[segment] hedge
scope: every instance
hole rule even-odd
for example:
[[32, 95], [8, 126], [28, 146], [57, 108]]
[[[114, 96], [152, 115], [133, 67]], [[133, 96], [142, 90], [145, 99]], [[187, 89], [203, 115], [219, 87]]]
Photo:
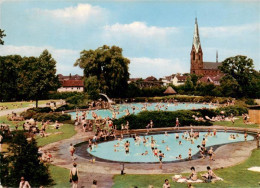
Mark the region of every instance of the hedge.
[[180, 102], [211, 102], [216, 103], [217, 101], [221, 104], [223, 104], [227, 102], [232, 100], [232, 98], [223, 97], [205, 96], [198, 96], [180, 95], [169, 95], [171, 96], [155, 97], [137, 97], [129, 101], [142, 102], [158, 102], [164, 100], [170, 99], [174, 99]]
[[208, 126], [212, 125], [212, 123], [208, 121], [203, 122], [201, 121], [197, 121], [192, 117], [193, 115], [200, 116], [202, 115], [200, 114], [202, 113], [189, 110], [180, 110], [178, 111], [169, 112], [163, 111], [145, 111], [141, 112], [136, 115], [132, 114], [133, 115], [126, 116], [116, 120], [114, 120], [114, 124], [117, 125], [118, 129], [122, 128], [121, 127], [121, 124], [125, 124], [127, 120], [128, 121], [131, 129], [145, 129], [150, 120], [153, 120], [154, 126], [155, 128], [166, 127], [173, 127], [175, 126], [175, 122], [177, 117], [179, 118], [180, 126], [187, 126], [191, 125], [195, 126], [202, 125]]
[[29, 109], [26, 111], [21, 113], [21, 117], [22, 116], [26, 119], [30, 119], [32, 118], [37, 121], [42, 121], [42, 120], [46, 121], [49, 120], [53, 121], [53, 122], [57, 120], [57, 121], [62, 122], [62, 121], [71, 120], [71, 115], [69, 114], [63, 114], [55, 112], [49, 111], [48, 107], [44, 108], [35, 108]]
[[68, 104], [61, 106], [56, 109], [55, 112], [58, 112], [70, 110], [75, 110], [75, 108], [80, 109], [88, 109], [89, 107], [85, 105], [77, 105], [71, 104]]

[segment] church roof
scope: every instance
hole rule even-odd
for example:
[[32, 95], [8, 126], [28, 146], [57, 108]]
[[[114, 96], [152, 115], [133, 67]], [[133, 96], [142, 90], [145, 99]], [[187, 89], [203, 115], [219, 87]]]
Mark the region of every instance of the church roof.
[[199, 31], [198, 27], [197, 18], [195, 18], [195, 26], [193, 40], [193, 45], [197, 53], [198, 53], [199, 47], [201, 46], [200, 42]]
[[203, 69], [218, 69], [219, 65], [220, 67], [222, 63], [210, 62], [203, 62]]

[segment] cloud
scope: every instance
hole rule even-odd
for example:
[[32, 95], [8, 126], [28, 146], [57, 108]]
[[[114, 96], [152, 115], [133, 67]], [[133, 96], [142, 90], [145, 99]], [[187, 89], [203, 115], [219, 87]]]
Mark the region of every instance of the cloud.
[[50, 16], [51, 17], [59, 20], [68, 22], [73, 23], [80, 23], [89, 22], [87, 21], [95, 22], [99, 21], [103, 19], [107, 16], [107, 10], [98, 6], [93, 6], [89, 4], [77, 4], [79, 5], [72, 7], [74, 6], [64, 8], [62, 9], [56, 9], [52, 10], [44, 9], [45, 10], [39, 9], [35, 9], [36, 13], [40, 15]]
[[117, 23], [113, 25], [107, 25], [104, 27], [105, 33], [108, 36], [115, 36], [113, 37], [122, 36], [126, 36], [124, 35], [140, 38], [146, 38], [157, 37], [161, 38], [166, 36], [167, 34], [176, 33], [180, 30], [179, 29], [175, 27], [161, 27], [151, 26], [147, 26], [147, 24], [143, 22], [139, 22], [137, 21], [129, 24], [121, 24]]
[[173, 59], [155, 58], [141, 57], [137, 58], [135, 57], [131, 58], [130, 56], [130, 62], [131, 60], [130, 67], [130, 74], [131, 72], [130, 78], [139, 77], [145, 78], [149, 76], [154, 76], [158, 78], [173, 74], [173, 73], [180, 72], [187, 72], [189, 67], [189, 63], [185, 63], [188, 65], [185, 69], [185, 64], [182, 63], [180, 59]]
[[82, 70], [77, 67], [73, 67], [73, 65], [77, 58], [79, 58], [79, 51], [72, 50], [68, 49], [56, 49], [50, 46], [44, 46], [40, 47], [32, 46], [23, 46], [3, 45], [5, 46], [0, 46], [0, 54], [1, 56], [8, 55], [12, 55], [17, 54], [23, 56], [35, 56], [37, 57], [46, 49], [51, 53], [53, 58], [57, 61], [57, 71], [58, 73], [67, 74], [71, 73], [75, 74], [79, 74], [83, 75]]
[[223, 37], [237, 36], [241, 36], [252, 32], [260, 32], [260, 23], [254, 23], [252, 24], [248, 24], [236, 26], [229, 26], [211, 27], [202, 27], [200, 28], [200, 32], [203, 37], [212, 37], [216, 38]]

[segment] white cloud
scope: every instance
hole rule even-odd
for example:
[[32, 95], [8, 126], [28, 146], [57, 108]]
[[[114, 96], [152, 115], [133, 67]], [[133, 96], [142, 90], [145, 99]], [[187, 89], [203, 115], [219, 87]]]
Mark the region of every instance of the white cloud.
[[[158, 78], [173, 74], [173, 73], [182, 72], [187, 72], [188, 68], [186, 69], [184, 64], [182, 63], [180, 59], [174, 59], [154, 58], [142, 57], [138, 58], [134, 57], [132, 58], [128, 58], [131, 60], [130, 67], [130, 74], [131, 72], [130, 78], [139, 77], [145, 78], [149, 76], [154, 76]], [[189, 63], [185, 63], [188, 65], [189, 67]]]
[[37, 14], [49, 16], [60, 20], [72, 23], [81, 23], [89, 21], [97, 22], [103, 19], [107, 16], [107, 11], [104, 9], [98, 6], [93, 6], [89, 4], [78, 4], [77, 6], [73, 7], [67, 7], [63, 9], [57, 9], [51, 10], [43, 9], [45, 10], [39, 9], [35, 9], [35, 10]]
[[211, 27], [201, 27], [200, 30], [202, 36], [205, 37], [213, 37], [215, 38], [222, 37], [239, 36], [246, 35], [250, 32], [260, 32], [260, 23], [254, 23], [252, 24], [248, 24], [236, 26], [229, 26]]
[[83, 74], [81, 69], [77, 67], [73, 67], [73, 65], [76, 60], [80, 56], [79, 51], [72, 50], [68, 49], [56, 49], [52, 47], [48, 46], [37, 47], [35, 46], [23, 46], [3, 45], [5, 46], [0, 46], [0, 54], [1, 56], [8, 55], [12, 55], [17, 54], [23, 56], [35, 56], [37, 57], [46, 49], [51, 53], [53, 58], [57, 61], [57, 71], [58, 73], [67, 74], [71, 73], [76, 74]]
[[104, 28], [106, 36], [112, 36], [116, 37], [121, 36], [129, 36], [141, 38], [159, 37], [160, 38], [165, 37], [167, 34], [176, 33], [180, 30], [179, 29], [175, 27], [161, 27], [151, 26], [147, 26], [147, 24], [143, 22], [136, 22], [138, 21], [127, 24], [121, 24], [117, 23], [113, 25], [106, 25]]

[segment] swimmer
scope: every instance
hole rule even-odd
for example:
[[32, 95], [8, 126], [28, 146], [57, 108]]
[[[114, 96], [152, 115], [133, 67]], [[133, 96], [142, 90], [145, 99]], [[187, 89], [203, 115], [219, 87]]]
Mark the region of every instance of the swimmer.
[[177, 132], [175, 135], [176, 139], [179, 139], [179, 136]]
[[165, 136], [169, 136], [166, 130], [165, 135]]
[[182, 145], [182, 143], [183, 142], [179, 141], [179, 145]]
[[154, 150], [154, 156], [157, 156], [158, 154], [158, 149], [156, 147]]
[[177, 157], [175, 158], [181, 160], [182, 159], [182, 155], [181, 154]]
[[167, 144], [166, 149], [166, 151], [170, 151], [170, 149]]
[[143, 156], [148, 155], [148, 151], [146, 149], [145, 153], [140, 154]]
[[162, 139], [162, 144], [165, 143], [164, 139], [163, 141]]

